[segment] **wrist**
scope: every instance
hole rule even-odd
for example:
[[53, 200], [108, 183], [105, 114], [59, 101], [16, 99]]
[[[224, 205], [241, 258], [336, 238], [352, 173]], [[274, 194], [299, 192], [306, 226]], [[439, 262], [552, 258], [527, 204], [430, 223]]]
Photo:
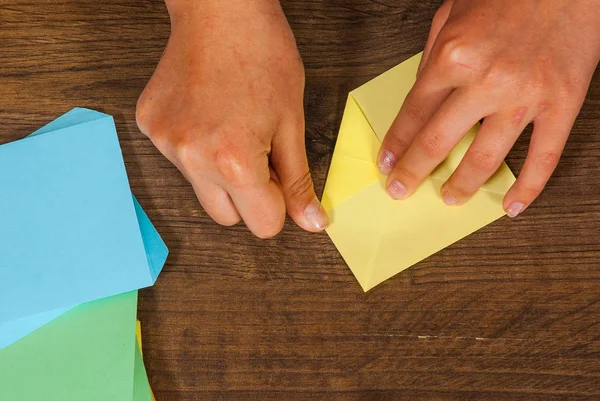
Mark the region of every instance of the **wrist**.
[[166, 6], [172, 21], [189, 20], [198, 17], [209, 17], [221, 15], [225, 15], [233, 16], [239, 13], [244, 13], [251, 10], [260, 11], [266, 11], [271, 10], [275, 7], [280, 10], [280, 4], [279, 0], [229, 0], [225, 1], [221, 0], [165, 0]]
[[178, 21], [184, 19], [190, 19], [195, 16], [202, 13], [206, 10], [206, 6], [212, 3], [217, 3], [219, 0], [200, 0], [196, 1], [192, 0], [165, 0], [165, 3], [172, 22]]

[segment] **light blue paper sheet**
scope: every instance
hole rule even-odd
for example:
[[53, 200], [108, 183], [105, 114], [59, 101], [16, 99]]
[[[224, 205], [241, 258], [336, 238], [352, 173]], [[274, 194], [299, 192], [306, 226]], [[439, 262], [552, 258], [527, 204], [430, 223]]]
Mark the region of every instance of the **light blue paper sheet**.
[[0, 201], [0, 349], [47, 323], [78, 304], [153, 285], [166, 259], [168, 250], [141, 207], [131, 195], [112, 116], [78, 107], [23, 140], [0, 146], [0, 188], [4, 189]]
[[[70, 307], [62, 308], [6, 322], [0, 322], [0, 350], [10, 345], [70, 310], [77, 305]], [[134, 202], [148, 260], [153, 269], [153, 274], [158, 275], [165, 263], [168, 255], [168, 250], [157, 231], [138, 202], [134, 197]]]
[[4, 322], [0, 322], [0, 350], [7, 347], [22, 338], [70, 310], [72, 308], [63, 308], [46, 312], [21, 318], [16, 320]]

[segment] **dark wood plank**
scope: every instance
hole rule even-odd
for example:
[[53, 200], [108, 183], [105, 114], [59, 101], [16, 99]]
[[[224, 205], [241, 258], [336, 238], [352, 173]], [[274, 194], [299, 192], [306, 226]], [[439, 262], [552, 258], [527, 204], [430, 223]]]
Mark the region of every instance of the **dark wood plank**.
[[[226, 229], [213, 223], [200, 208], [185, 180], [137, 130], [134, 117], [136, 99], [156, 65], [169, 34], [168, 16], [162, 1], [4, 0], [0, 5], [0, 143], [18, 139], [75, 106], [93, 107], [115, 116], [133, 189], [173, 252], [157, 285], [140, 293], [140, 313], [145, 339], [145, 360], [158, 401], [213, 400], [577, 400], [600, 398], [600, 165], [600, 77], [596, 77], [559, 167], [543, 195], [525, 215], [514, 222], [504, 218], [364, 294], [326, 235], [308, 235], [288, 223], [280, 236], [266, 242], [255, 239], [241, 226]], [[296, 34], [307, 72], [307, 148], [318, 192], [322, 192], [347, 92], [422, 49], [437, 2], [411, 0], [288, 0], [283, 4]], [[526, 154], [527, 134], [509, 155], [508, 164], [518, 173]]]

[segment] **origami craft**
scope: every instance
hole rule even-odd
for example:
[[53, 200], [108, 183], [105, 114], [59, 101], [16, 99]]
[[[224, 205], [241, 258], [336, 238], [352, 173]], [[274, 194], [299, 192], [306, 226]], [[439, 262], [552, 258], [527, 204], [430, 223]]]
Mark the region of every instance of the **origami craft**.
[[[75, 264], [80, 261], [73, 255], [79, 251], [80, 257], [91, 257], [81, 254], [80, 243], [92, 243], [111, 235], [111, 231], [118, 228], [104, 223], [95, 225], [95, 230], [68, 233], [67, 238], [54, 241], [50, 238], [44, 244], [44, 238], [39, 231], [56, 229], [58, 236], [65, 232], [65, 227], [75, 226], [80, 228], [92, 220], [72, 222], [69, 208], [57, 205], [54, 209], [61, 213], [63, 220], [59, 222], [55, 216], [44, 216], [41, 212], [30, 234], [25, 231], [28, 227], [19, 227], [15, 218], [12, 231], [21, 235], [11, 236], [8, 228], [0, 226], [0, 237], [4, 238], [0, 248], [24, 249], [29, 246], [28, 264], [9, 256], [0, 259], [0, 277], [6, 277], [6, 282], [0, 283], [0, 288], [12, 285], [25, 288], [20, 294], [15, 292], [12, 296], [0, 292], [0, 316], [9, 315], [16, 310], [44, 310], [32, 315], [24, 315], [14, 319], [0, 319], [0, 349], [4, 348], [73, 308], [83, 299], [92, 300], [120, 293], [120, 288], [138, 289], [153, 284], [167, 259], [168, 249], [137, 200], [133, 196], [126, 185], [128, 197], [121, 197], [113, 207], [133, 207], [137, 229], [127, 226], [131, 241], [141, 237], [146, 265], [126, 265], [127, 259], [120, 261], [114, 257], [127, 251], [120, 246], [100, 250], [97, 245], [90, 248], [110, 254], [113, 265], [104, 267]], [[27, 155], [18, 162], [19, 169], [28, 159], [42, 156], [61, 145], [72, 148], [70, 144], [65, 145], [61, 130], [69, 129], [75, 136], [77, 132], [84, 138], [91, 133], [101, 137], [100, 141], [116, 141], [116, 132], [110, 116], [92, 110], [77, 108], [62, 116], [32, 134], [28, 138], [45, 135], [51, 145], [47, 149], [28, 144], [16, 153]], [[97, 192], [85, 192], [90, 186], [71, 188], [68, 184], [72, 178], [67, 172], [62, 185], [68, 193], [59, 195], [65, 198], [70, 194], [75, 198], [68, 201], [76, 204], [75, 210], [84, 209], [92, 203], [100, 205], [99, 201], [80, 201], [91, 196], [96, 196]], [[120, 178], [124, 173], [118, 147], [105, 156], [113, 161], [108, 170], [117, 170], [119, 178], [117, 188], [110, 189], [111, 182], [105, 182], [107, 192], [124, 190]], [[42, 196], [56, 197], [55, 191], [47, 188], [46, 192], [39, 190], [41, 196], [31, 201], [32, 213], [44, 208], [48, 200]], [[45, 259], [52, 259], [51, 252], [63, 253], [57, 259], [62, 259], [66, 266], [55, 266], [50, 272], [45, 263]], [[12, 199], [10, 203], [21, 206], [15, 210], [16, 215], [30, 213], [22, 206], [27, 200]], [[5, 188], [17, 196], [25, 191], [19, 189], [19, 181], [12, 179], [13, 188]], [[15, 149], [12, 143], [0, 147], [14, 160], [18, 159], [11, 154]], [[0, 171], [0, 180], [14, 174], [15, 167]], [[78, 286], [77, 290], [68, 290], [68, 294], [56, 294], [57, 289]], [[61, 300], [62, 307], [48, 311], [48, 305], [56, 305], [57, 298]], [[85, 152], [90, 146], [76, 149], [81, 154], [80, 159], [85, 159]], [[92, 169], [86, 164], [77, 168], [81, 173]], [[32, 300], [30, 286], [40, 291]], [[48, 176], [58, 174], [55, 167], [47, 171]], [[36, 182], [40, 179], [33, 174], [29, 181]], [[101, 281], [92, 280], [105, 271]], [[38, 242], [26, 238], [38, 235]], [[118, 276], [110, 275], [116, 270], [122, 271]], [[69, 269], [77, 269], [77, 274], [71, 275]], [[94, 216], [94, 210], [90, 207], [87, 213]], [[101, 205], [105, 209], [111, 209], [110, 205]], [[25, 270], [12, 271], [19, 267]], [[59, 286], [55, 289], [53, 285], [58, 282]], [[4, 222], [0, 211], [0, 222]], [[79, 212], [85, 215], [86, 209]], [[69, 246], [74, 247], [70, 253]]]
[[37, 400], [52, 401], [108, 400], [115, 401], [153, 401], [141, 353], [141, 331], [136, 323], [137, 291], [130, 291], [153, 284], [166, 261], [168, 249], [140, 205], [130, 192], [114, 124], [110, 116], [87, 109], [74, 109], [21, 141], [0, 146], [0, 186], [4, 189], [0, 201], [0, 333], [0, 400], [23, 401]]
[[393, 200], [385, 190], [385, 177], [381, 176], [376, 165], [376, 159], [381, 143], [415, 81], [420, 54], [383, 74], [350, 93], [344, 113], [325, 188], [322, 202], [332, 221], [327, 232], [364, 290], [368, 290], [405, 269], [499, 218], [505, 214], [502, 205], [503, 197], [515, 180], [507, 165], [503, 164], [494, 176], [463, 206], [445, 206], [440, 193], [440, 188], [458, 165], [476, 134], [477, 127], [470, 131], [456, 147], [451, 154], [431, 175], [408, 200], [400, 201]]
[[0, 187], [4, 190], [0, 200], [0, 322], [0, 349], [58, 317], [79, 304], [149, 286], [154, 283], [165, 262], [169, 251], [139, 204], [131, 195], [114, 123], [111, 116], [78, 107], [22, 140], [0, 146]]

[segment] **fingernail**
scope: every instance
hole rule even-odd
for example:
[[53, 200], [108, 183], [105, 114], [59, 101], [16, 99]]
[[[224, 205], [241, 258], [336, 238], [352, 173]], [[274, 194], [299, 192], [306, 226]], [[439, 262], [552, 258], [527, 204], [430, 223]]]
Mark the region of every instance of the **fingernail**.
[[387, 191], [388, 189], [388, 192], [392, 197], [393, 198], [397, 200], [402, 200], [407, 198], [408, 196], [408, 192], [405, 186], [398, 181], [396, 180], [392, 180], [388, 186]]
[[327, 228], [329, 224], [329, 220], [327, 214], [325, 210], [321, 204], [318, 199], [314, 199], [311, 203], [309, 203], [305, 209], [304, 213], [306, 220], [314, 229], [321, 230]]
[[458, 204], [458, 200], [447, 192], [443, 195], [443, 200], [446, 205], [453, 206]]
[[513, 202], [515, 203], [510, 204], [506, 212], [509, 217], [513, 218], [517, 217], [520, 213], [522, 213], [525, 207], [526, 206], [522, 203], [518, 202]]
[[378, 167], [382, 175], [389, 175], [392, 171], [396, 163], [396, 159], [395, 155], [391, 152], [386, 150], [380, 153], [378, 160]]

